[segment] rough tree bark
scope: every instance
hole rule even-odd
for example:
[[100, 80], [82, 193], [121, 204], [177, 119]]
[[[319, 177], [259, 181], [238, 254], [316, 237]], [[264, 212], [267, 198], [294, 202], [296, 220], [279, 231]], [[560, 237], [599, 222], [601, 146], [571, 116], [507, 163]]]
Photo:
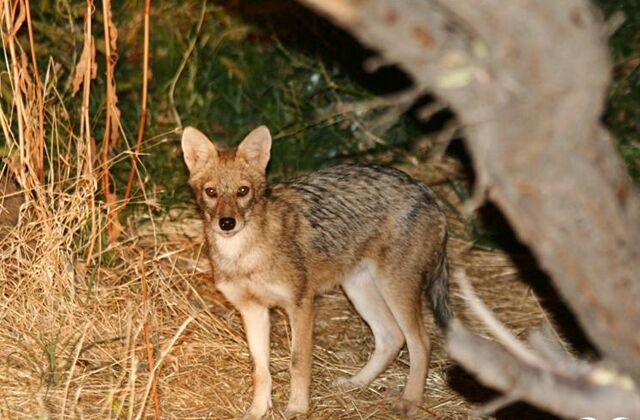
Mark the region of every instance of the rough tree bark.
[[[632, 185], [611, 139], [599, 121], [610, 79], [610, 65], [603, 22], [597, 10], [586, 0], [358, 0], [300, 0], [344, 27], [365, 44], [377, 50], [385, 62], [397, 64], [413, 78], [415, 93], [430, 92], [452, 107], [464, 128], [466, 143], [473, 160], [477, 178], [474, 201], [477, 206], [487, 196], [504, 212], [522, 241], [529, 246], [579, 320], [581, 326], [605, 358], [640, 385], [640, 280], [638, 271], [640, 248], [633, 241], [640, 237], [640, 194]], [[512, 385], [487, 372], [498, 367], [460, 354], [461, 347], [473, 341], [459, 324], [451, 333], [450, 348], [453, 356], [492, 386], [506, 391]], [[545, 396], [518, 396], [539, 404]], [[612, 381], [626, 384], [625, 392], [638, 389], [627, 381]], [[593, 398], [592, 402], [602, 405], [605, 400]], [[619, 413], [631, 418], [637, 413]], [[640, 410], [635, 404], [629, 410]]]

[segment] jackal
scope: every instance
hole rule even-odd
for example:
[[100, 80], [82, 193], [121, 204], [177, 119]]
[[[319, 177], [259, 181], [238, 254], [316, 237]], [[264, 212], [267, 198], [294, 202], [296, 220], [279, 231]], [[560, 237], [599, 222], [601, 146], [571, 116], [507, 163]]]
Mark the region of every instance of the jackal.
[[250, 132], [235, 150], [219, 150], [199, 131], [190, 127], [183, 129], [182, 144], [185, 162], [190, 172], [189, 181], [204, 216], [205, 233], [216, 286], [241, 314], [254, 366], [254, 399], [244, 418], [260, 419], [271, 406], [272, 381], [269, 369], [270, 335], [269, 307], [279, 306], [286, 311], [291, 327], [290, 395], [286, 416], [308, 412], [312, 351], [313, 304], [316, 295], [339, 284], [374, 334], [376, 348], [366, 364], [355, 376], [338, 380], [337, 385], [366, 386], [385, 370], [406, 342], [410, 359], [410, 368], [406, 387], [397, 407], [404, 415], [414, 415], [421, 401], [430, 359], [430, 341], [423, 324], [423, 294], [428, 298], [438, 324], [444, 328], [451, 316], [449, 303], [446, 247], [447, 233], [445, 217], [430, 189], [400, 170], [377, 165], [347, 164], [324, 169], [280, 184], [268, 185], [265, 173], [270, 156], [271, 136], [265, 125]]

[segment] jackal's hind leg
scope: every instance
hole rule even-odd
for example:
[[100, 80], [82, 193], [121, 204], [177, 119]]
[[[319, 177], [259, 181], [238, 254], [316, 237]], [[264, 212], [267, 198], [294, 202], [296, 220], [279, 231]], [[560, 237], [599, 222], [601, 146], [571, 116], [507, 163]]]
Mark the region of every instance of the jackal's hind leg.
[[404, 337], [392, 314], [374, 284], [371, 271], [367, 269], [363, 269], [345, 280], [342, 285], [344, 291], [356, 309], [371, 329], [375, 339], [375, 349], [367, 363], [357, 374], [349, 378], [345, 377], [336, 379], [336, 385], [363, 387], [368, 385], [382, 373], [397, 355], [404, 343]]
[[420, 287], [421, 282], [417, 279], [397, 279], [397, 281], [406, 281], [406, 285], [416, 285], [416, 290], [410, 290], [406, 289], [399, 291], [395, 282], [377, 281], [378, 290], [392, 313], [406, 340], [410, 361], [410, 368], [406, 386], [401, 401], [397, 404], [397, 408], [403, 416], [411, 417], [417, 414], [418, 406], [421, 402], [428, 370], [431, 351], [430, 341], [423, 323]]

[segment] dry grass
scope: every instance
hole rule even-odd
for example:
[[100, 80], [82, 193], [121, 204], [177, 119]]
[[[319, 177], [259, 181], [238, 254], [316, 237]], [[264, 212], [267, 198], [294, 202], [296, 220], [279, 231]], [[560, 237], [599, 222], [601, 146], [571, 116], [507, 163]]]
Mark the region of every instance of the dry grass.
[[[42, 200], [28, 199], [21, 212], [20, 222], [1, 243], [0, 280], [2, 291], [0, 321], [0, 417], [140, 418], [154, 415], [149, 396], [151, 380], [156, 377], [163, 418], [234, 418], [244, 411], [251, 399], [251, 364], [238, 313], [214, 290], [203, 248], [201, 224], [193, 207], [170, 213], [165, 220], [129, 224], [129, 237], [112, 246], [98, 247], [92, 264], [82, 258], [90, 237], [74, 233], [74, 226], [85, 226], [91, 218], [106, 224], [106, 209], [91, 206], [80, 188], [60, 191], [58, 183], [42, 189]], [[366, 390], [340, 391], [331, 385], [338, 375], [351, 374], [364, 364], [373, 346], [371, 333], [339, 290], [318, 299], [315, 338], [311, 418], [392, 418], [391, 397], [399, 395], [407, 375], [408, 359], [406, 352]], [[452, 267], [466, 269], [479, 295], [518, 336], [544, 321], [546, 316], [530, 286], [525, 283], [511, 256], [503, 252], [471, 249], [466, 241], [451, 239], [449, 249]], [[424, 418], [446, 418], [467, 417], [473, 401], [486, 400], [486, 390], [478, 396], [474, 384], [446, 357], [441, 334], [427, 315], [425, 322], [434, 340], [432, 368], [425, 391]], [[281, 418], [287, 395], [288, 373], [288, 328], [283, 314], [275, 310], [273, 322], [272, 368], [274, 379], [274, 408], [269, 417]], [[142, 335], [144, 319], [139, 251], [144, 250], [144, 271], [149, 287], [149, 323], [156, 368], [149, 369]], [[454, 281], [453, 298], [456, 311], [463, 318], [471, 321]], [[457, 215], [449, 214], [452, 230], [461, 229]], [[446, 188], [439, 188], [439, 193], [456, 203]]]
[[[163, 418], [235, 418], [247, 408], [251, 397], [251, 365], [239, 314], [214, 290], [203, 248], [200, 222], [194, 207], [171, 212], [161, 221], [150, 213], [132, 215], [117, 242], [106, 242], [115, 206], [122, 204], [109, 201], [109, 207], [99, 195], [99, 181], [108, 179], [109, 164], [96, 161], [87, 104], [91, 86], [90, 63], [82, 71], [84, 105], [81, 128], [73, 130], [57, 90], [54, 66], [44, 78], [31, 77], [30, 65], [12, 36], [14, 24], [4, 7], [2, 29], [11, 98], [2, 102], [0, 122], [9, 152], [8, 166], [25, 191], [18, 222], [0, 242], [0, 418], [140, 418], [153, 416], [152, 391], [156, 383]], [[353, 373], [365, 363], [373, 344], [370, 332], [339, 290], [317, 299], [311, 418], [392, 418], [391, 398], [400, 394], [409, 367], [406, 352], [366, 390], [338, 390], [331, 385], [336, 376]], [[547, 319], [544, 310], [511, 256], [503, 252], [472, 249], [465, 240], [451, 239], [449, 249], [452, 267], [466, 269], [479, 295], [518, 336]], [[488, 395], [449, 361], [443, 346], [443, 338], [428, 315], [424, 321], [434, 339], [432, 367], [425, 391], [423, 418], [467, 418], [474, 402], [486, 400]], [[269, 418], [281, 418], [287, 396], [288, 372], [288, 328], [282, 312], [273, 312], [272, 369], [274, 380], [274, 408]], [[460, 170], [450, 162], [428, 166], [418, 176], [432, 183]], [[457, 314], [472, 323], [454, 281], [453, 298]], [[448, 187], [437, 187], [438, 193], [459, 209], [463, 206]], [[464, 231], [459, 215], [450, 213], [452, 231]], [[47, 175], [39, 177], [39, 151], [43, 152]], [[51, 128], [45, 144], [39, 130], [43, 120]], [[143, 275], [148, 287], [148, 311], [144, 312]], [[148, 321], [149, 340], [142, 335]], [[148, 364], [150, 347], [155, 366]]]
[[[186, 313], [194, 313], [197, 321], [189, 330], [190, 334], [174, 352], [175, 364], [161, 372], [160, 385], [164, 413], [168, 416], [202, 418], [228, 418], [236, 416], [249, 406], [251, 395], [251, 365], [239, 315], [214, 288], [205, 255], [200, 221], [194, 208], [172, 214], [166, 221], [157, 221], [155, 234], [149, 226], [138, 228], [137, 235], [142, 246], [153, 248], [153, 243], [163, 244], [156, 250], [167, 256], [164, 265], [171, 268], [173, 281], [164, 283], [174, 294], [177, 288], [183, 290], [185, 308], [177, 304]], [[408, 370], [408, 355], [404, 350], [397, 361], [366, 390], [338, 390], [331, 384], [338, 376], [355, 373], [366, 361], [373, 347], [372, 334], [341, 292], [335, 291], [318, 298], [316, 317], [311, 418], [371, 418], [386, 419], [395, 417], [390, 405], [394, 397], [401, 394]], [[513, 256], [501, 251], [484, 251], [470, 248], [470, 243], [452, 238], [449, 247], [452, 269], [462, 268], [469, 274], [478, 293], [516, 335], [523, 336], [530, 328], [546, 321], [546, 315], [530, 286], [521, 279], [521, 268], [516, 267]], [[482, 402], [491, 396], [486, 390], [476, 392], [478, 386], [449, 360], [443, 347], [443, 336], [427, 313], [425, 324], [434, 340], [432, 367], [425, 391], [426, 399], [422, 413], [424, 418], [446, 418], [467, 417], [472, 407], [469, 399]], [[287, 398], [289, 349], [288, 327], [283, 312], [275, 310], [273, 320], [272, 349], [272, 371], [274, 378], [274, 408], [270, 418], [281, 418]], [[471, 324], [476, 324], [467, 311], [454, 280], [452, 287], [454, 306], [457, 314]], [[461, 231], [460, 219], [451, 212], [449, 216], [452, 229]], [[461, 207], [447, 188], [440, 188], [439, 193]], [[442, 170], [456, 170], [449, 165], [437, 165]], [[156, 300], [157, 308], [165, 304]]]

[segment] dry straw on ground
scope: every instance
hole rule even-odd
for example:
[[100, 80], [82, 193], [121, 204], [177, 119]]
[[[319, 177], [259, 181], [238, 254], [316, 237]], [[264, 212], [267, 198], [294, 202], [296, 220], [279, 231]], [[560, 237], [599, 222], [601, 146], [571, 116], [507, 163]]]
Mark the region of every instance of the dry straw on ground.
[[[13, 37], [23, 17], [11, 15], [4, 7], [2, 30], [11, 99], [2, 103], [0, 120], [9, 156], [3, 177], [10, 171], [18, 180], [23, 192], [4, 191], [20, 202], [18, 222], [0, 215], [9, 228], [0, 241], [0, 418], [145, 418], [154, 416], [153, 394], [155, 389], [162, 418], [236, 418], [247, 408], [251, 397], [251, 364], [239, 314], [214, 290], [202, 240], [201, 225], [195, 207], [172, 212], [159, 220], [150, 212], [129, 217], [117, 242], [105, 242], [118, 204], [107, 194], [108, 207], [99, 196], [100, 180], [108, 180], [109, 163], [95, 158], [96, 151], [88, 113], [93, 65], [89, 62], [78, 69], [82, 90], [82, 126], [74, 131], [56, 88], [54, 66], [42, 81], [33, 75], [26, 57]], [[317, 300], [311, 412], [309, 418], [392, 418], [391, 403], [403, 387], [408, 369], [408, 357], [405, 351], [380, 378], [365, 390], [339, 390], [331, 385], [336, 376], [353, 373], [365, 363], [373, 347], [372, 335], [342, 294], [337, 290]], [[417, 175], [435, 186], [440, 196], [459, 210], [449, 212], [452, 235], [449, 247], [452, 268], [465, 268], [478, 294], [518, 336], [548, 319], [530, 285], [522, 279], [522, 265], [505, 252], [478, 250], [455, 234], [465, 230], [459, 215], [462, 206], [449, 187], [436, 185], [461, 169], [449, 162], [430, 165]], [[467, 418], [474, 403], [486, 401], [491, 396], [452, 364], [443, 348], [443, 338], [428, 313], [424, 320], [435, 343], [421, 418]], [[274, 407], [269, 418], [281, 418], [287, 396], [289, 352], [288, 328], [283, 313], [274, 310], [272, 343], [272, 370], [274, 381]], [[472, 323], [454, 280], [452, 297], [457, 314]], [[52, 128], [47, 143], [43, 143], [40, 128], [43, 120]], [[44, 175], [38, 169], [41, 150], [48, 170]], [[86, 35], [87, 56], [90, 61], [93, 40]], [[91, 19], [87, 19], [85, 29], [90, 32]]]
[[[45, 195], [46, 208], [39, 212], [33, 208], [40, 204], [31, 198], [22, 206], [19, 223], [2, 242], [0, 278], [3, 293], [0, 314], [0, 418], [44, 417], [109, 418], [140, 418], [154, 415], [150, 395], [151, 381], [156, 378], [163, 418], [234, 418], [249, 405], [251, 393], [251, 365], [240, 319], [236, 311], [214, 290], [203, 248], [200, 222], [193, 207], [171, 213], [165, 220], [131, 224], [130, 237], [95, 254], [96, 265], [79, 259], [83, 244], [73, 240], [73, 228], [92, 218], [105, 219], [106, 210], [87, 205], [87, 198], [78, 189], [69, 193], [54, 190]], [[331, 383], [339, 375], [352, 374], [365, 363], [373, 345], [370, 332], [339, 290], [318, 299], [315, 337], [311, 418], [392, 418], [391, 401], [402, 389], [408, 369], [407, 353], [403, 351], [397, 361], [366, 390], [337, 390]], [[453, 238], [449, 246], [452, 267], [466, 269], [479, 295], [518, 336], [547, 319], [533, 291], [523, 280], [511, 256], [503, 252], [475, 250], [467, 242]], [[434, 340], [432, 367], [425, 390], [424, 418], [446, 418], [467, 417], [473, 401], [487, 400], [486, 391], [478, 395], [474, 383], [452, 364], [443, 348], [442, 336], [428, 314], [425, 322]], [[281, 418], [287, 395], [288, 373], [288, 328], [283, 314], [275, 310], [273, 324], [272, 369], [274, 380], [274, 408], [271, 418]], [[142, 332], [144, 319], [140, 249], [144, 257], [144, 273], [149, 286], [149, 323], [156, 366], [149, 369]], [[452, 292], [455, 309], [462, 318], [470, 321], [454, 280]], [[457, 215], [450, 213], [451, 231], [462, 231]], [[440, 194], [460, 206], [446, 188], [438, 188]]]

